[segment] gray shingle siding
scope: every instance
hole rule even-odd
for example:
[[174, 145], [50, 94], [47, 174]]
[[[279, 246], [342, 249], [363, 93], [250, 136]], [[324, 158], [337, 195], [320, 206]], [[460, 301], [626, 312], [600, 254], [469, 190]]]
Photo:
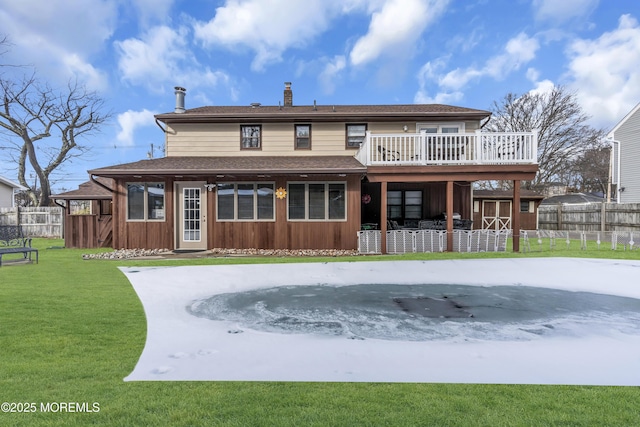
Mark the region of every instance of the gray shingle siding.
[[640, 203], [640, 109], [636, 108], [634, 113], [628, 117], [618, 126], [613, 135], [614, 139], [620, 141], [620, 188], [625, 188], [620, 194], [620, 202], [625, 203]]

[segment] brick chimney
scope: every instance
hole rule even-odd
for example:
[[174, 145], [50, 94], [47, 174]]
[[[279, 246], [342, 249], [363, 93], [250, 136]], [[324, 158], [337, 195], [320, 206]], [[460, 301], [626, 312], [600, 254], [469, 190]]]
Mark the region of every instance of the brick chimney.
[[284, 99], [284, 107], [292, 107], [293, 95], [291, 88], [291, 82], [285, 82]]
[[175, 89], [176, 100], [176, 104], [174, 112], [177, 113], [184, 113], [185, 111], [185, 101], [186, 89], [182, 87], [177, 86], [173, 89]]

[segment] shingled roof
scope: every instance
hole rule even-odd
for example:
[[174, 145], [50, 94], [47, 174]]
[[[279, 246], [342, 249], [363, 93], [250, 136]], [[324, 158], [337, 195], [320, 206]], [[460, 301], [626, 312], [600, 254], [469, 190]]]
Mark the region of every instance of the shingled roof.
[[189, 109], [182, 113], [173, 112], [156, 115], [157, 119], [164, 122], [183, 122], [245, 120], [276, 121], [304, 120], [313, 121], [352, 121], [357, 120], [364, 121], [372, 119], [377, 121], [418, 120], [451, 119], [462, 120], [481, 120], [487, 118], [492, 114], [488, 111], [440, 104], [408, 104], [386, 105], [319, 105], [281, 106], [263, 106], [257, 104], [253, 106], [207, 106]]
[[[103, 199], [107, 200], [112, 199], [112, 192], [92, 181], [88, 181], [79, 185], [78, 189], [63, 193], [50, 196], [55, 199], [66, 200], [99, 200]], [[113, 180], [108, 178], [97, 178], [98, 181], [109, 188], [113, 188]]]
[[[513, 198], [513, 192], [508, 190], [473, 190], [473, 197], [479, 199], [509, 199]], [[522, 189], [520, 191], [520, 199], [542, 199], [545, 197], [534, 190]]]
[[213, 174], [240, 175], [251, 175], [264, 174], [275, 175], [298, 174], [353, 174], [366, 172], [366, 167], [352, 156], [253, 156], [231, 157], [186, 157], [168, 157], [145, 160], [90, 170], [90, 174], [100, 176], [162, 175], [209, 175]]

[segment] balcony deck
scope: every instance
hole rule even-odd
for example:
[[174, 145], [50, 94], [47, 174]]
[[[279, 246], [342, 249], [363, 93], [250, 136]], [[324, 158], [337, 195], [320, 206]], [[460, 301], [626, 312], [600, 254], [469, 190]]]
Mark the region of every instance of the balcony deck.
[[537, 165], [537, 132], [488, 133], [477, 131], [472, 133], [429, 134], [425, 133], [411, 134], [406, 133], [396, 134], [374, 134], [367, 132], [365, 139], [355, 156], [361, 163], [367, 166], [416, 166], [441, 165]]

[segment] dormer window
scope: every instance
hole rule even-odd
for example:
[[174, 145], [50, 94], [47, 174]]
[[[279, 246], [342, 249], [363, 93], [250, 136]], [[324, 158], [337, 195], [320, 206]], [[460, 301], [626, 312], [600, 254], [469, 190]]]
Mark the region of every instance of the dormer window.
[[241, 125], [241, 149], [261, 149], [261, 125]]

